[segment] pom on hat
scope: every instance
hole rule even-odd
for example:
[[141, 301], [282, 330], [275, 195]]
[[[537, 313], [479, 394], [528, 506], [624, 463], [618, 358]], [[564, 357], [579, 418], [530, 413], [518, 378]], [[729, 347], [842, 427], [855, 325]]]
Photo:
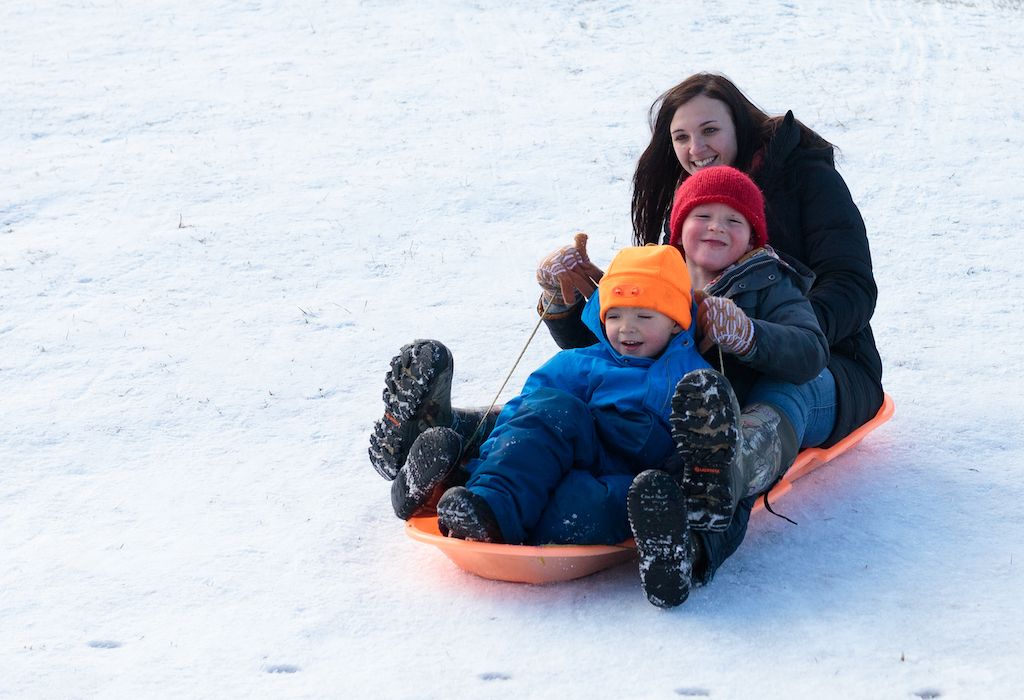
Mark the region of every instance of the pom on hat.
[[733, 208], [743, 215], [753, 228], [752, 244], [756, 248], [766, 245], [768, 240], [762, 193], [750, 178], [740, 171], [729, 166], [717, 166], [702, 169], [687, 178], [678, 188], [670, 219], [670, 245], [681, 246], [681, 230], [684, 221], [692, 209], [702, 204], [721, 203]]
[[689, 329], [691, 322], [691, 283], [685, 262], [679, 250], [671, 245], [648, 245], [621, 249], [612, 261], [599, 284], [600, 317], [603, 324], [608, 310], [615, 307], [637, 307], [655, 310], [673, 319], [685, 329]]

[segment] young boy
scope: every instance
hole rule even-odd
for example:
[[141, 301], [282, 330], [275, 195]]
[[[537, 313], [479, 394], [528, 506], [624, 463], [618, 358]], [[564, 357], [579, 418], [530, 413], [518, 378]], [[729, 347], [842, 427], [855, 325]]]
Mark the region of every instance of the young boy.
[[[451, 536], [485, 542], [534, 543], [615, 544], [629, 538], [625, 496], [636, 473], [661, 466], [673, 452], [668, 419], [676, 383], [692, 369], [707, 367], [690, 335], [692, 303], [689, 277], [681, 254], [672, 246], [626, 248], [618, 253], [584, 311], [584, 319], [601, 342], [588, 348], [560, 352], [529, 377], [521, 394], [505, 405], [479, 456], [466, 464], [467, 483], [446, 490], [437, 504], [439, 526]], [[451, 454], [459, 434], [447, 428], [434, 428], [418, 437], [396, 483], [423, 483], [435, 480], [416, 476], [415, 472], [436, 474], [451, 470], [451, 464], [438, 466], [435, 455]]]
[[705, 356], [724, 373], [701, 369], [682, 379], [673, 398], [672, 431], [679, 459], [677, 469], [640, 474], [628, 497], [631, 522], [643, 563], [641, 570], [648, 599], [660, 606], [671, 607], [685, 601], [691, 582], [707, 583], [720, 565], [741, 543], [754, 498], [772, 487], [795, 460], [803, 427], [795, 428], [785, 410], [764, 401], [747, 404], [742, 414], [739, 409], [754, 386], [770, 382], [806, 383], [818, 377], [829, 361], [828, 345], [806, 296], [814, 276], [783, 261], [768, 246], [762, 194], [747, 176], [731, 167], [721, 166], [698, 171], [679, 186], [670, 221], [670, 244], [682, 247], [698, 304], [696, 319], [702, 353], [717, 344], [718, 350]]

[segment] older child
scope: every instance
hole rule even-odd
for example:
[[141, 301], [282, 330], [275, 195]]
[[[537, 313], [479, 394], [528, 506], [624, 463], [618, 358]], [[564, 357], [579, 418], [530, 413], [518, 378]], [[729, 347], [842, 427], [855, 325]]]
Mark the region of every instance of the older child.
[[[619, 251], [583, 314], [600, 342], [590, 348], [562, 351], [530, 375], [521, 394], [506, 404], [478, 457], [466, 463], [467, 484], [447, 489], [437, 504], [439, 526], [451, 536], [485, 542], [526, 543], [616, 544], [629, 537], [625, 497], [636, 473], [662, 465], [674, 451], [668, 423], [672, 397], [678, 380], [693, 369], [707, 367], [690, 333], [692, 306], [689, 277], [681, 254], [672, 246], [647, 246]], [[432, 476], [450, 470], [454, 444], [462, 440], [454, 430], [435, 427], [418, 437], [396, 483], [435, 482]]]
[[806, 296], [814, 275], [782, 261], [768, 245], [761, 191], [746, 175], [726, 165], [697, 171], [678, 188], [670, 222], [670, 243], [682, 248], [699, 303], [697, 315], [701, 351], [718, 346], [718, 357], [710, 357], [725, 373], [701, 369], [682, 379], [673, 398], [672, 429], [679, 459], [661, 471], [640, 474], [629, 494], [631, 523], [640, 553], [647, 560], [644, 590], [654, 604], [670, 607], [684, 601], [692, 581], [708, 583], [716, 569], [741, 543], [754, 498], [770, 489], [795, 460], [804, 426], [796, 427], [781, 407], [764, 401], [749, 402], [741, 415], [739, 404], [747, 400], [753, 387], [767, 381], [800, 385], [812, 380], [825, 370], [829, 357], [828, 345]]

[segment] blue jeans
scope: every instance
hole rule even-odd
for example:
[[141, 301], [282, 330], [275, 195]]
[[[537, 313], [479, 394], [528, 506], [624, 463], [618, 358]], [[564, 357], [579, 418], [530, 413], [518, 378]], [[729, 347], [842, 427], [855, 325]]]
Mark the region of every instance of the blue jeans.
[[837, 398], [834, 378], [829, 369], [825, 368], [816, 378], [807, 383], [801, 385], [769, 380], [763, 378], [756, 382], [748, 395], [746, 403], [764, 402], [778, 407], [789, 417], [796, 431], [802, 449], [819, 445], [827, 439], [834, 429]]

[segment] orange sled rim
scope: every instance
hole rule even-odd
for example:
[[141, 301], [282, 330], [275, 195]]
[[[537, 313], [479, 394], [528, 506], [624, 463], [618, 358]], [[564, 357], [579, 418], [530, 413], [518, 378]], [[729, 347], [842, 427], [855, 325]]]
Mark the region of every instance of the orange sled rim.
[[621, 545], [556, 545], [534, 546], [483, 543], [445, 537], [439, 533], [436, 515], [412, 518], [406, 522], [406, 534], [413, 539], [436, 546], [458, 566], [481, 577], [496, 580], [537, 584], [573, 580], [629, 560], [637, 556], [632, 540]]
[[[436, 546], [457, 566], [481, 577], [496, 580], [537, 584], [574, 580], [630, 560], [637, 555], [632, 539], [619, 545], [555, 545], [533, 546], [482, 543], [441, 536], [435, 515], [410, 518], [406, 524], [406, 534], [415, 540]], [[868, 434], [892, 417], [895, 407], [891, 397], [885, 393], [882, 407], [873, 419], [830, 448], [809, 448], [802, 451], [781, 481], [768, 493], [768, 501], [772, 504], [791, 490], [794, 481], [854, 447]], [[755, 513], [764, 508], [764, 499], [759, 499], [753, 509]]]

